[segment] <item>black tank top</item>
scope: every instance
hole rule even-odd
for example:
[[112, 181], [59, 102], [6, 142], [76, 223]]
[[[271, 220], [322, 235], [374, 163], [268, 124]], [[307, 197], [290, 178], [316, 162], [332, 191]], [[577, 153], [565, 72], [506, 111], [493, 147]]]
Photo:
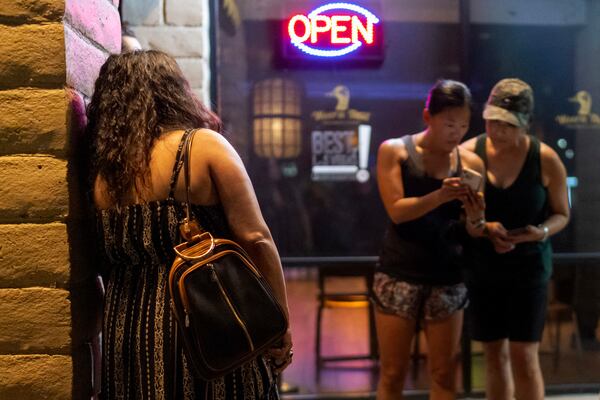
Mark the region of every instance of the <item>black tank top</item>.
[[[486, 217], [487, 221], [500, 221], [507, 230], [530, 225], [536, 226], [544, 222], [548, 216], [549, 210], [547, 189], [543, 186], [542, 179], [540, 148], [540, 142], [535, 136], [529, 136], [530, 143], [524, 164], [514, 183], [506, 188], [499, 188], [488, 182], [485, 189]], [[513, 251], [503, 254], [496, 253], [490, 241], [486, 239], [473, 240], [474, 245], [469, 247], [469, 266], [467, 276], [471, 283], [505, 283], [510, 282], [521, 285], [536, 285], [548, 281], [552, 268], [552, 251], [550, 241], [519, 243]], [[484, 162], [487, 169], [486, 134], [482, 134], [477, 138], [475, 152]]]
[[[464, 232], [464, 224], [460, 222], [461, 204], [458, 200], [444, 204], [417, 219], [398, 224], [390, 222], [384, 237], [378, 270], [399, 279], [414, 283], [440, 285], [451, 285], [462, 282], [460, 266], [462, 248], [460, 239]], [[408, 152], [408, 158], [401, 163], [403, 184], [405, 197], [422, 197], [440, 188], [443, 180], [428, 176], [425, 171], [421, 156], [417, 151], [412, 136], [408, 135], [401, 138]], [[462, 172], [462, 162], [457, 148], [457, 170], [449, 174], [451, 177], [460, 176]]]

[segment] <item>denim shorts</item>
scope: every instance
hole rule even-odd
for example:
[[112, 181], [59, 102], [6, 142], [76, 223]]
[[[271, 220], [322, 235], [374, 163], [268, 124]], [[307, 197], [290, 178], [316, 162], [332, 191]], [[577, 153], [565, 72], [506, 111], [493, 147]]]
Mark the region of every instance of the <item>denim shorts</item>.
[[411, 283], [397, 279], [381, 272], [377, 272], [374, 277], [373, 292], [373, 300], [378, 310], [383, 313], [397, 315], [408, 319], [436, 321], [446, 319], [456, 312], [468, 306], [467, 287], [462, 283], [453, 285], [443, 286]]

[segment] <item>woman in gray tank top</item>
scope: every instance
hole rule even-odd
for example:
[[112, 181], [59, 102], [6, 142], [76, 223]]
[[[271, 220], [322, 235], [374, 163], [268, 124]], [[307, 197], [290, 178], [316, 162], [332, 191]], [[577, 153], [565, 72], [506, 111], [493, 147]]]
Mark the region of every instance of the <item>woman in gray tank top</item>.
[[380, 378], [377, 391], [377, 399], [400, 399], [410, 356], [410, 346], [418, 324], [422, 323], [428, 344], [428, 364], [431, 381], [430, 399], [446, 399], [455, 397], [455, 359], [462, 326], [463, 310], [467, 302], [466, 289], [462, 281], [459, 265], [461, 244], [459, 238], [466, 233], [477, 237], [483, 233], [484, 206], [482, 196], [463, 182], [463, 169], [469, 168], [483, 174], [483, 163], [474, 153], [457, 147], [469, 127], [471, 97], [468, 88], [460, 82], [445, 80], [437, 83], [430, 92], [423, 114], [426, 129], [419, 133], [385, 141], [380, 146], [377, 159], [377, 176], [380, 194], [390, 220], [383, 243], [379, 265], [374, 278], [374, 297], [381, 366]]

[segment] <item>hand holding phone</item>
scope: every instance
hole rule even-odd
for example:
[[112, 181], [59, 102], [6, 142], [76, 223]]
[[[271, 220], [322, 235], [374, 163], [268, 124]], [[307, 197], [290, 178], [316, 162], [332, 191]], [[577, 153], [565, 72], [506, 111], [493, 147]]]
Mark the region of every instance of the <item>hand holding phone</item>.
[[510, 236], [515, 236], [529, 233], [529, 229], [526, 225], [525, 227], [521, 227], [513, 229], [507, 231], [507, 235]]
[[473, 191], [478, 192], [481, 188], [483, 180], [483, 176], [478, 172], [468, 168], [463, 167], [462, 172], [462, 183], [470, 187]]

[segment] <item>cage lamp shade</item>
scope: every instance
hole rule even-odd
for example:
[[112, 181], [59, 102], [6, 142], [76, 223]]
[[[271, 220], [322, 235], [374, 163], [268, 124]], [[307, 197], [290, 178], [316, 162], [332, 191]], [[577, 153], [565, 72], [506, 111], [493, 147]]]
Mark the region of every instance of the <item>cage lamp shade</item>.
[[253, 115], [253, 134], [254, 150], [257, 155], [264, 158], [287, 159], [297, 157], [300, 153], [302, 145], [301, 138], [302, 127], [301, 120], [301, 91], [299, 85], [291, 80], [280, 78], [272, 78], [255, 83], [252, 99]]

